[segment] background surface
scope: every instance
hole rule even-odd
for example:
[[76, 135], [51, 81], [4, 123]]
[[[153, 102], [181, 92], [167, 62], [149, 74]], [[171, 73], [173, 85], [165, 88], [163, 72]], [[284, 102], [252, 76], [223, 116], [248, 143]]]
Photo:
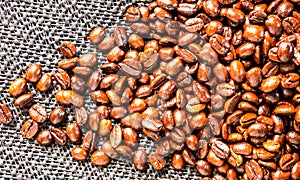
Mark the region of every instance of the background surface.
[[[83, 0], [75, 1], [53, 0], [44, 1], [32, 0], [24, 1], [0, 0], [0, 103], [6, 103], [12, 110], [14, 117], [13, 123], [7, 126], [0, 123], [0, 178], [11, 179], [35, 179], [40, 178], [45, 179], [71, 179], [75, 178], [86, 179], [94, 178], [105, 179], [157, 179], [161, 178], [182, 179], [200, 179], [199, 174], [195, 171], [194, 167], [187, 167], [182, 171], [177, 171], [173, 170], [170, 164], [160, 172], [153, 170], [149, 165], [147, 171], [143, 172], [136, 171], [132, 163], [113, 160], [107, 167], [97, 167], [88, 162], [78, 162], [73, 160], [70, 154], [70, 150], [74, 145], [68, 144], [62, 148], [55, 144], [47, 147], [40, 147], [36, 141], [24, 139], [19, 132], [22, 125], [29, 117], [26, 109], [21, 110], [14, 108], [13, 103], [14, 99], [10, 97], [7, 90], [11, 82], [18, 77], [24, 77], [25, 71], [28, 65], [33, 62], [37, 62], [42, 65], [44, 73], [51, 73], [53, 69], [57, 68], [57, 62], [64, 57], [57, 51], [59, 43], [65, 40], [72, 41], [76, 44], [79, 54], [92, 51], [96, 51], [95, 47], [90, 44], [87, 37], [90, 30], [98, 25], [101, 25], [111, 31], [116, 24], [124, 24], [124, 20], [122, 14], [126, 8], [133, 3], [139, 5], [145, 4], [145, 1], [105, 0]], [[49, 93], [40, 93], [35, 90], [34, 85], [28, 83], [27, 91], [35, 94], [34, 102], [39, 103], [46, 107], [48, 112], [59, 105], [55, 101], [55, 92], [59, 89], [54, 82], [54, 86]], [[105, 60], [105, 56], [99, 56], [99, 62]], [[73, 121], [72, 114], [69, 114], [68, 122]], [[44, 127], [50, 128], [50, 123], [45, 123]]]

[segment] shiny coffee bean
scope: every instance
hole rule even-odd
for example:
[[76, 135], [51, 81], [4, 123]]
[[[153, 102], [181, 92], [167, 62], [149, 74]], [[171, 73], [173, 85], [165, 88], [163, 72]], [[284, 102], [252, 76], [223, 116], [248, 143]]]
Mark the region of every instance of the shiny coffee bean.
[[32, 94], [26, 94], [19, 96], [16, 100], [15, 98], [14, 105], [16, 108], [21, 108], [25, 107], [32, 102], [34, 95]]
[[91, 156], [91, 161], [94, 165], [99, 166], [104, 166], [110, 163], [110, 159], [109, 156], [106, 155], [103, 151], [104, 150], [96, 150]]
[[67, 137], [66, 133], [62, 130], [58, 128], [54, 128], [54, 126], [51, 130], [51, 134], [53, 139], [58, 145], [63, 146], [65, 145], [67, 141]]
[[137, 150], [134, 152], [133, 161], [135, 168], [142, 171], [143, 170], [145, 170], [147, 166], [147, 155], [145, 150], [144, 149], [141, 149]]
[[45, 92], [49, 90], [52, 86], [52, 79], [51, 75], [47, 74], [43, 74], [42, 76], [36, 85], [36, 88], [41, 92]]
[[52, 136], [50, 131], [48, 130], [43, 130], [38, 134], [36, 139], [39, 144], [42, 145], [47, 145], [51, 144], [52, 140]]
[[73, 57], [75, 58], [70, 58], [62, 60], [58, 62], [58, 67], [65, 70], [72, 69], [77, 65], [79, 61], [78, 57]]
[[74, 43], [66, 41], [64, 42], [62, 42], [59, 47], [60, 51], [65, 57], [70, 58], [76, 55], [76, 48], [74, 44]]
[[89, 33], [89, 40], [94, 44], [98, 44], [103, 40], [105, 32], [105, 29], [103, 27], [99, 26], [95, 28]]
[[76, 143], [80, 141], [81, 139], [81, 131], [77, 123], [75, 122], [73, 122], [66, 125], [66, 133], [68, 137], [71, 142], [72, 143]]
[[39, 104], [36, 104], [32, 106], [31, 107], [28, 111], [31, 118], [37, 122], [40, 123], [42, 123], [46, 121], [48, 117], [48, 114], [46, 110], [43, 106]]
[[150, 163], [154, 169], [158, 170], [162, 170], [166, 165], [167, 164], [165, 159], [162, 157], [157, 153], [152, 153], [154, 154], [150, 154], [148, 157]]
[[29, 82], [35, 83], [38, 82], [42, 75], [42, 68], [39, 64], [35, 63], [33, 63], [29, 65], [26, 70], [25, 79]]
[[109, 51], [113, 48], [115, 44], [114, 43], [114, 37], [110, 36], [106, 36], [98, 45], [98, 49], [103, 52], [107, 52]]
[[37, 122], [32, 120], [27, 120], [22, 126], [20, 132], [21, 130], [21, 135], [26, 138], [29, 139], [33, 138], [37, 133], [39, 129]]
[[27, 86], [27, 81], [23, 78], [18, 78], [14, 80], [10, 86], [8, 90], [9, 94], [12, 96], [16, 97], [20, 95], [24, 94], [25, 90], [26, 92]]
[[67, 72], [62, 69], [57, 69], [53, 71], [53, 74], [54, 78], [60, 86], [63, 89], [67, 89], [69, 86], [70, 88], [71, 82], [70, 76], [67, 73]]
[[88, 121], [89, 129], [93, 131], [98, 131], [100, 123], [100, 119], [99, 115], [97, 111], [90, 112]]
[[78, 146], [74, 147], [71, 151], [71, 154], [72, 158], [78, 161], [83, 161], [87, 159], [88, 155], [87, 151], [83, 148]]

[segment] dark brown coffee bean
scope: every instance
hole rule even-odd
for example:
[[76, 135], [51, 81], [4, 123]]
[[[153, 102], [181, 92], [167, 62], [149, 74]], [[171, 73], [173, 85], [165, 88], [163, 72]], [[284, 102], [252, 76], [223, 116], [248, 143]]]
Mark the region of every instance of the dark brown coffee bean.
[[235, 111], [226, 118], [226, 123], [230, 124], [234, 124], [238, 122], [244, 113], [244, 112], [240, 110], [237, 110]]
[[55, 79], [62, 89], [66, 89], [70, 86], [71, 82], [70, 77], [67, 73], [67, 72], [62, 69], [57, 69], [53, 71], [53, 75]]
[[152, 92], [152, 89], [150, 85], [143, 85], [139, 87], [138, 88], [135, 95], [136, 95], [136, 97], [140, 98], [149, 96]]
[[94, 165], [99, 166], [105, 166], [110, 163], [110, 159], [109, 156], [106, 155], [103, 151], [104, 150], [96, 150], [91, 156], [91, 161]]
[[90, 76], [88, 80], [87, 85], [89, 88], [90, 89], [93, 91], [97, 88], [101, 80], [101, 73], [98, 71], [94, 71]]
[[185, 135], [184, 131], [178, 128], [175, 128], [175, 129], [171, 131], [170, 135], [171, 139], [177, 143], [182, 143], [185, 139]]
[[76, 48], [74, 44], [74, 43], [66, 41], [64, 42], [62, 42], [59, 47], [61, 53], [66, 57], [70, 58], [76, 55]]
[[109, 100], [105, 92], [101, 90], [97, 90], [99, 91], [94, 91], [90, 93], [91, 98], [97, 103], [101, 104], [105, 104], [109, 103]]
[[258, 163], [254, 160], [251, 160], [247, 161], [245, 165], [245, 169], [247, 176], [251, 179], [262, 179], [263, 177], [263, 173], [262, 169]]
[[210, 150], [209, 151], [207, 157], [207, 161], [211, 164], [218, 167], [223, 165], [224, 164], [224, 160], [220, 158], [214, 153], [212, 149]]
[[195, 115], [191, 118], [189, 123], [190, 123], [191, 128], [195, 129], [198, 130], [196, 129], [201, 129], [206, 126], [206, 125], [208, 121], [208, 119], [205, 113], [204, 112], [200, 112], [200, 113]]
[[68, 137], [71, 142], [72, 143], [76, 143], [81, 140], [81, 132], [80, 128], [76, 122], [73, 122], [66, 125], [66, 133]]
[[147, 167], [147, 155], [145, 150], [143, 149], [139, 149], [134, 152], [133, 161], [135, 168], [142, 171], [143, 169], [144, 171]]
[[132, 21], [132, 22], [136, 21], [140, 19], [141, 14], [138, 8], [134, 7], [130, 7], [126, 10], [125, 19], [128, 21]]
[[226, 40], [223, 36], [216, 34], [212, 36], [211, 36], [209, 40], [209, 42], [212, 48], [219, 54], [224, 55], [228, 52], [229, 52], [229, 50], [230, 46], [229, 41]]
[[199, 99], [201, 103], [205, 103], [209, 101], [211, 97], [211, 95], [209, 91], [205, 86], [200, 83], [196, 81], [193, 81], [193, 92]]
[[247, 113], [243, 115], [240, 119], [240, 123], [243, 128], [247, 128], [248, 127], [252, 124], [255, 123], [257, 116], [255, 113]]
[[238, 60], [235, 60], [230, 63], [230, 69], [229, 73], [231, 77], [234, 81], [238, 82], [238, 83], [243, 81], [246, 75], [245, 69], [242, 63]]
[[89, 52], [90, 53], [86, 53], [80, 56], [79, 59], [79, 65], [81, 66], [94, 67], [97, 63], [97, 55], [95, 53]]
[[248, 135], [252, 137], [264, 137], [268, 132], [267, 126], [265, 124], [261, 123], [255, 123], [251, 125], [250, 125], [248, 129], [247, 130]]
[[187, 137], [186, 140], [186, 144], [189, 149], [193, 151], [197, 151], [199, 147], [199, 140], [196, 135], [191, 135]]
[[111, 158], [118, 158], [119, 154], [111, 145], [112, 144], [108, 141], [104, 141], [101, 147], [101, 148], [105, 154]]
[[11, 111], [7, 105], [5, 104], [0, 104], [0, 122], [7, 125], [11, 123], [13, 120], [13, 116]]
[[299, 84], [300, 76], [298, 74], [294, 73], [287, 73], [289, 74], [284, 75], [281, 80], [281, 86], [284, 88], [294, 88], [298, 86]]
[[162, 157], [157, 153], [153, 153], [149, 155], [148, 158], [150, 163], [154, 169], [158, 170], [162, 170], [166, 165], [167, 164], [165, 159]]
[[211, 148], [212, 148], [212, 150], [216, 155], [217, 156], [222, 159], [223, 159], [227, 158], [230, 154], [230, 150], [228, 146], [228, 144], [227, 146], [224, 142], [220, 141], [216, 140], [218, 141], [214, 141]]
[[45, 92], [49, 90], [51, 88], [52, 84], [52, 79], [51, 75], [47, 74], [43, 74], [42, 76], [36, 85], [36, 88], [41, 92]]
[[71, 104], [75, 106], [80, 107], [84, 104], [84, 98], [80, 95], [76, 93], [71, 90], [59, 90], [58, 92], [57, 90], [56, 97], [55, 95], [56, 100], [59, 104], [66, 105], [71, 105]]
[[82, 147], [91, 152], [95, 151], [96, 147], [96, 134], [92, 131], [87, 131], [82, 140]]
[[278, 103], [274, 110], [274, 114], [279, 115], [291, 115], [295, 113], [295, 109], [294, 105], [291, 104], [287, 102], [283, 101], [282, 101]]
[[159, 62], [158, 55], [158, 53], [151, 48], [144, 51], [145, 52], [140, 53], [140, 60], [143, 66], [144, 70], [144, 71], [148, 72], [152, 72], [157, 66]]
[[53, 139], [58, 145], [63, 146], [66, 144], [67, 140], [67, 136], [65, 132], [63, 130], [56, 128], [53, 127], [51, 130], [51, 134]]
[[299, 157], [298, 153], [295, 153], [291, 154], [285, 154], [281, 157], [279, 161], [279, 165], [282, 170], [287, 171], [291, 170], [292, 168], [295, 164], [295, 163], [299, 161]]
[[290, 172], [286, 172], [279, 169], [281, 168], [277, 168], [277, 169], [276, 171], [271, 173], [271, 175], [272, 179], [277, 180], [286, 180], [290, 179], [291, 174]]
[[145, 128], [142, 129], [144, 135], [148, 138], [154, 141], [157, 141], [161, 139], [162, 137], [158, 134], [160, 133], [149, 130]]
[[269, 17], [268, 15], [268, 19], [265, 22], [266, 29], [274, 36], [277, 36], [281, 34], [282, 32], [283, 27], [282, 29], [281, 19], [276, 15], [270, 15]]
[[163, 100], [167, 100], [170, 99], [177, 90], [176, 84], [173, 80], [169, 80], [163, 84], [159, 89], [158, 94]]
[[[87, 121], [88, 119], [88, 115], [86, 109], [83, 107], [79, 107], [81, 108], [75, 108], [74, 111], [74, 118], [79, 126], [83, 126]], [[50, 117], [51, 119], [51, 115], [50, 113]]]
[[181, 155], [186, 163], [192, 166], [195, 166], [196, 160], [195, 156], [188, 150], [186, 149], [184, 149], [181, 154]]
[[35, 63], [31, 63], [33, 64], [30, 64], [27, 68], [25, 76], [25, 79], [29, 82], [35, 83], [38, 82], [42, 75], [42, 68], [39, 64]]
[[253, 43], [258, 43], [262, 41], [264, 37], [264, 28], [262, 26], [254, 25], [246, 25], [244, 30], [243, 37], [248, 41], [255, 42]]
[[208, 176], [211, 175], [211, 174], [213, 170], [211, 166], [207, 161], [203, 160], [198, 160], [196, 163], [196, 168], [199, 173], [204, 176]]
[[75, 58], [70, 58], [62, 60], [58, 62], [58, 67], [65, 70], [75, 68], [79, 61], [78, 57], [73, 57]]
[[88, 123], [89, 127], [90, 130], [94, 131], [98, 131], [100, 123], [100, 119], [99, 115], [97, 111], [93, 111], [95, 112], [91, 112], [89, 115]]
[[133, 48], [137, 50], [140, 50], [144, 47], [145, 43], [143, 39], [138, 35], [137, 34], [133, 34], [129, 37], [128, 41], [129, 45]]
[[174, 153], [173, 157], [172, 158], [172, 167], [177, 170], [182, 170], [184, 166], [184, 160], [180, 154]]
[[86, 87], [85, 80], [84, 80], [81, 78], [77, 76], [73, 76], [71, 79], [71, 89], [74, 91], [79, 92], [81, 93], [85, 91]]
[[28, 139], [30, 139], [34, 137], [37, 133], [39, 129], [37, 122], [32, 120], [27, 120], [22, 126], [20, 132], [21, 130], [21, 135]]
[[23, 94], [26, 91], [27, 87], [27, 81], [23, 78], [18, 78], [14, 80], [10, 86], [8, 91], [10, 95], [16, 97]]
[[109, 51], [113, 48], [115, 44], [114, 43], [114, 37], [110, 36], [107, 36], [99, 43], [98, 48], [100, 51], [105, 52]]
[[125, 54], [125, 52], [117, 46], [115, 47], [108, 52], [107, 56], [107, 60], [110, 62], [116, 63], [122, 60]]
[[36, 139], [39, 144], [42, 145], [48, 145], [52, 143], [52, 136], [50, 131], [48, 130], [43, 130], [38, 134]]
[[222, 8], [220, 12], [220, 16], [224, 16], [228, 18], [228, 22], [230, 25], [235, 27], [236, 26], [241, 23], [245, 20], [245, 15], [242, 10], [234, 8]]
[[176, 9], [178, 5], [178, 1], [176, 0], [158, 0], [157, 3], [157, 5], [167, 10], [174, 10]]
[[125, 28], [124, 27], [116, 26], [114, 30], [114, 36], [116, 44], [120, 47], [123, 47], [127, 45], [128, 40], [128, 36]]
[[99, 26], [95, 28], [89, 33], [89, 40], [94, 44], [98, 44], [103, 40], [105, 32], [105, 29], [103, 27]]
[[236, 143], [232, 145], [232, 151], [237, 154], [241, 155], [245, 155], [245, 156], [253, 154], [252, 153], [253, 148], [252, 145], [246, 142], [242, 142], [240, 143]]
[[248, 57], [254, 54], [255, 49], [255, 45], [254, 43], [246, 42], [245, 42], [236, 49], [236, 53], [239, 57], [244, 58]]
[[270, 92], [274, 90], [279, 86], [280, 82], [280, 78], [277, 76], [272, 76], [268, 78], [263, 80], [261, 84], [261, 90], [264, 92]]
[[142, 70], [142, 66], [141, 63], [132, 59], [127, 59], [123, 61], [124, 62], [119, 63], [120, 69], [125, 73], [131, 76], [137, 77], [140, 76]]
[[16, 100], [15, 98], [14, 105], [16, 108], [21, 108], [25, 107], [29, 104], [30, 104], [33, 99], [34, 95], [32, 94], [26, 94], [19, 96]]
[[128, 110], [130, 113], [135, 112], [140, 112], [144, 111], [147, 107], [147, 105], [144, 99], [138, 98], [137, 98], [133, 99], [133, 100], [128, 108]]
[[204, 23], [202, 19], [200, 18], [193, 18], [189, 19], [186, 21], [185, 22], [186, 27], [185, 27], [187, 31], [192, 32], [197, 32], [201, 30], [204, 25]]
[[43, 106], [39, 104], [36, 104], [32, 106], [31, 107], [28, 111], [31, 118], [36, 121], [36, 122], [41, 123], [45, 122], [48, 117], [47, 111], [46, 110]]

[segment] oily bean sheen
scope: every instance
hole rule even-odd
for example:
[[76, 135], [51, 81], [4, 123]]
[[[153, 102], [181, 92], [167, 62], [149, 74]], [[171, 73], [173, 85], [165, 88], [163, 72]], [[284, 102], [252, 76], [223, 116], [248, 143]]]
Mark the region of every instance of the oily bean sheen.
[[64, 42], [62, 42], [59, 47], [60, 50], [62, 54], [68, 58], [70, 58], [76, 55], [76, 48], [74, 44], [74, 43], [66, 41]]
[[21, 130], [21, 135], [25, 137], [26, 138], [30, 139], [34, 137], [37, 133], [39, 129], [37, 122], [32, 120], [27, 120], [22, 126], [20, 132]]
[[43, 106], [39, 104], [36, 104], [32, 106], [31, 107], [28, 111], [31, 118], [36, 121], [36, 122], [41, 123], [45, 122], [48, 117], [48, 114], [46, 110]]
[[53, 139], [58, 145], [62, 146], [66, 144], [67, 140], [67, 136], [65, 132], [65, 131], [62, 130], [54, 127], [51, 130], [51, 134]]
[[21, 108], [25, 107], [29, 104], [30, 104], [33, 99], [34, 95], [32, 94], [26, 94], [19, 96], [16, 100], [15, 98], [14, 105], [16, 108]]
[[36, 137], [38, 143], [41, 145], [47, 145], [51, 144], [52, 140], [52, 136], [50, 131], [48, 130], [43, 130], [37, 135], [37, 139]]
[[27, 84], [27, 81], [23, 78], [18, 78], [14, 80], [10, 86], [8, 91], [10, 95], [15, 97], [21, 95], [26, 91], [27, 87], [26, 88]]
[[45, 92], [49, 90], [52, 86], [52, 78], [50, 74], [43, 74], [42, 76], [36, 85], [36, 88], [41, 92]]

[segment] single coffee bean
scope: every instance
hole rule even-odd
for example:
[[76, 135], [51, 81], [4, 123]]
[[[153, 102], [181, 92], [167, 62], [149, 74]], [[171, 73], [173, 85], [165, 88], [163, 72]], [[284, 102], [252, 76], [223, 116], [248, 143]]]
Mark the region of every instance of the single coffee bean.
[[13, 120], [13, 116], [11, 111], [7, 105], [5, 104], [0, 104], [0, 122], [7, 125], [11, 123]]
[[53, 139], [58, 145], [63, 146], [66, 144], [67, 140], [67, 136], [65, 132], [63, 130], [56, 128], [53, 127], [51, 130], [51, 134]]
[[37, 122], [40, 123], [42, 123], [46, 121], [48, 117], [48, 114], [46, 110], [43, 106], [39, 104], [36, 104], [32, 106], [31, 107], [28, 111], [31, 118]]
[[58, 67], [65, 70], [72, 69], [77, 65], [79, 61], [78, 57], [73, 57], [75, 58], [71, 58], [65, 59], [63, 60], [58, 62]]
[[170, 99], [177, 90], [176, 84], [173, 80], [169, 80], [163, 84], [159, 89], [158, 94], [163, 100], [167, 100]]
[[252, 25], [248, 24], [250, 25], [246, 25], [244, 30], [243, 37], [246, 39], [244, 40], [250, 41], [254, 43], [258, 43], [262, 41], [264, 38], [264, 28], [261, 26], [256, 25]]
[[54, 69], [53, 75], [55, 79], [62, 89], [66, 89], [70, 86], [71, 82], [70, 76], [67, 73], [67, 72], [62, 69], [56, 69], [55, 71]]
[[130, 146], [125, 145], [121, 145], [117, 147], [116, 150], [119, 154], [126, 157], [131, 159], [132, 157], [133, 152]]
[[147, 25], [143, 23], [134, 23], [131, 25], [131, 29], [137, 34], [142, 35], [148, 35], [150, 31], [150, 27]]
[[27, 81], [23, 78], [18, 78], [14, 80], [10, 86], [8, 91], [10, 95], [16, 97], [21, 95], [24, 94], [25, 90], [26, 92], [27, 86]]
[[298, 153], [295, 153], [291, 154], [285, 154], [281, 157], [279, 161], [279, 165], [282, 170], [287, 171], [291, 170], [292, 168], [295, 164], [295, 163], [299, 161], [299, 157]]
[[262, 169], [258, 163], [254, 160], [251, 160], [247, 161], [245, 165], [245, 169], [247, 176], [251, 179], [262, 179], [263, 177], [263, 173]]
[[36, 88], [41, 92], [45, 92], [49, 90], [51, 88], [52, 84], [52, 79], [51, 75], [47, 74], [43, 74], [42, 76], [36, 85]]
[[110, 36], [107, 36], [99, 43], [98, 48], [99, 50], [103, 52], [107, 52], [111, 50], [114, 46], [115, 45], [114, 42], [114, 37]]
[[140, 62], [130, 59], [127, 59], [123, 61], [124, 62], [119, 63], [120, 69], [125, 73], [131, 76], [137, 77], [140, 76], [142, 70], [142, 66]]
[[176, 153], [175, 152], [172, 158], [172, 167], [177, 170], [179, 170], [183, 169], [184, 165], [184, 160], [180, 154]]
[[105, 30], [103, 27], [99, 26], [95, 28], [89, 33], [89, 40], [94, 44], [99, 44], [102, 40], [104, 38]]
[[251, 125], [250, 125], [248, 129], [247, 130], [248, 135], [252, 137], [264, 137], [268, 132], [267, 126], [265, 124], [261, 123], [255, 123]]
[[32, 102], [34, 95], [32, 94], [26, 94], [19, 96], [16, 100], [15, 98], [14, 105], [16, 108], [21, 108], [25, 107]]
[[246, 142], [242, 142], [240, 143], [236, 143], [232, 145], [232, 151], [237, 154], [242, 155], [243, 155], [247, 156], [252, 154], [253, 147], [252, 146], [252, 145]]
[[109, 156], [106, 155], [103, 151], [104, 150], [96, 150], [91, 156], [91, 162], [95, 165], [100, 166], [104, 166], [108, 164], [109, 164], [110, 160]]
[[81, 139], [81, 131], [77, 123], [75, 122], [73, 122], [66, 125], [66, 133], [68, 137], [71, 142], [72, 143], [76, 143], [80, 141]]
[[230, 148], [229, 150], [228, 144], [227, 146], [224, 142], [216, 140], [216, 141], [213, 142], [212, 146], [212, 150], [216, 155], [217, 156], [222, 159], [224, 159], [228, 157], [229, 157], [230, 153]]
[[211, 174], [213, 170], [211, 166], [207, 161], [203, 160], [198, 160], [196, 163], [196, 168], [199, 173], [204, 176], [208, 176], [211, 175]]
[[109, 62], [113, 62], [114, 63], [118, 62], [122, 60], [125, 54], [125, 52], [117, 46], [115, 47], [109, 51], [107, 55], [107, 59]]
[[198, 97], [201, 103], [205, 103], [209, 101], [211, 97], [211, 95], [209, 91], [205, 86], [200, 83], [196, 81], [194, 81], [193, 84], [193, 90], [194, 94]]
[[36, 63], [31, 63], [33, 64], [30, 64], [27, 68], [25, 76], [25, 79], [30, 82], [34, 83], [38, 82], [42, 75], [42, 67], [40, 65]]
[[86, 53], [80, 56], [79, 59], [79, 65], [81, 66], [90, 67], [94, 67], [97, 63], [97, 55], [94, 53], [88, 52], [90, 53]]
[[235, 60], [230, 63], [230, 69], [229, 73], [231, 77], [234, 81], [238, 82], [238, 83], [243, 81], [245, 77], [246, 74], [245, 69], [242, 63], [238, 60]]
[[291, 115], [295, 113], [295, 109], [294, 105], [293, 105], [290, 103], [283, 101], [282, 101], [278, 103], [274, 110], [274, 114], [279, 115]]
[[[87, 122], [88, 118], [88, 114], [85, 108], [83, 107], [79, 107], [81, 108], [75, 108], [74, 111], [74, 118], [79, 126], [82, 126]], [[51, 113], [50, 116], [51, 118]]]
[[56, 100], [59, 104], [66, 105], [66, 106], [71, 105], [71, 104], [75, 106], [80, 107], [84, 104], [84, 98], [80, 95], [71, 90], [59, 90], [58, 92], [57, 90], [56, 97], [55, 95]]
[[95, 112], [91, 112], [89, 115], [88, 123], [89, 127], [90, 130], [94, 131], [98, 131], [100, 123], [100, 118], [98, 113], [96, 112], [98, 111], [93, 111]]
[[101, 120], [104, 119], [108, 119], [109, 117], [109, 111], [107, 106], [103, 105], [102, 106], [98, 106], [96, 110], [97, 111], [99, 115]]
[[279, 151], [280, 147], [281, 147], [280, 143], [277, 142], [273, 140], [268, 140], [264, 142], [263, 143], [263, 147], [267, 150], [271, 152], [275, 152], [274, 153]]
[[111, 120], [105, 119], [101, 119], [99, 127], [98, 134], [103, 137], [106, 136], [111, 132], [112, 128], [112, 124]]
[[217, 93], [221, 95], [221, 96], [225, 96], [226, 97], [231, 96], [235, 93], [236, 89], [236, 86], [234, 84], [226, 83], [222, 83], [218, 85], [217, 85], [216, 89]]
[[81, 78], [77, 76], [73, 76], [71, 79], [70, 86], [71, 84], [71, 89], [74, 91], [82, 93], [83, 92], [84, 92], [86, 87], [85, 80], [84, 80]]
[[91, 152], [95, 151], [96, 147], [96, 133], [92, 132], [93, 131], [87, 131], [82, 140], [82, 147]]
[[130, 146], [136, 146], [136, 145], [138, 142], [138, 136], [137, 132], [136, 132], [131, 128], [124, 128], [122, 132], [123, 132], [123, 138], [126, 144]]
[[148, 156], [149, 161], [153, 168], [157, 170], [162, 170], [166, 165], [167, 164], [165, 159], [162, 157], [157, 153], [152, 153], [152, 154]]
[[27, 120], [22, 126], [20, 132], [21, 130], [21, 135], [28, 139], [30, 139], [34, 137], [37, 133], [39, 129], [37, 122], [32, 120]]
[[77, 66], [73, 68], [72, 71], [75, 75], [81, 76], [85, 77], [91, 74], [92, 73], [92, 69], [88, 67], [85, 67]]
[[116, 44], [120, 47], [123, 47], [127, 45], [128, 40], [128, 36], [125, 28], [124, 27], [116, 26], [114, 30], [114, 36]]
[[[109, 114], [111, 118], [117, 119], [121, 119], [125, 117], [127, 114], [127, 108], [126, 108], [123, 106], [119, 107], [113, 106], [112, 108], [111, 106], [110, 113], [111, 114]], [[139, 108], [138, 105], [137, 108]], [[142, 108], [145, 109], [145, 107]], [[143, 101], [142, 99], [141, 101]], [[132, 112], [134, 112], [133, 110]]]
[[120, 126], [119, 125], [115, 125], [115, 127], [114, 125], [110, 133], [110, 141], [113, 148], [116, 148], [121, 144], [122, 140], [122, 130]]
[[52, 136], [50, 131], [48, 130], [43, 130], [38, 134], [36, 139], [39, 144], [42, 145], [47, 145], [51, 144], [52, 140]]
[[142, 126], [147, 129], [152, 131], [157, 132], [161, 130], [163, 126], [163, 123], [159, 120], [157, 120], [149, 118], [146, 117], [146, 118], [142, 120]]
[[71, 154], [72, 158], [78, 161], [83, 161], [87, 159], [88, 155], [87, 151], [83, 148], [78, 146], [74, 147], [71, 151]]
[[299, 161], [296, 163], [295, 164], [292, 169], [291, 171], [291, 175], [293, 179], [299, 179], [300, 175], [300, 161]]
[[87, 85], [88, 86], [90, 90], [94, 91], [98, 86], [100, 84], [101, 78], [101, 73], [98, 71], [94, 71], [90, 76], [88, 80]]
[[144, 47], [145, 43], [143, 39], [138, 35], [137, 34], [133, 34], [129, 37], [128, 42], [129, 44], [133, 49], [140, 50]]
[[132, 22], [136, 21], [140, 19], [141, 14], [138, 8], [134, 7], [129, 7], [126, 11], [125, 18], [127, 21], [131, 21]]
[[66, 41], [61, 43], [59, 48], [62, 54], [67, 57], [70, 58], [76, 55], [76, 48], [74, 44], [74, 43]]

